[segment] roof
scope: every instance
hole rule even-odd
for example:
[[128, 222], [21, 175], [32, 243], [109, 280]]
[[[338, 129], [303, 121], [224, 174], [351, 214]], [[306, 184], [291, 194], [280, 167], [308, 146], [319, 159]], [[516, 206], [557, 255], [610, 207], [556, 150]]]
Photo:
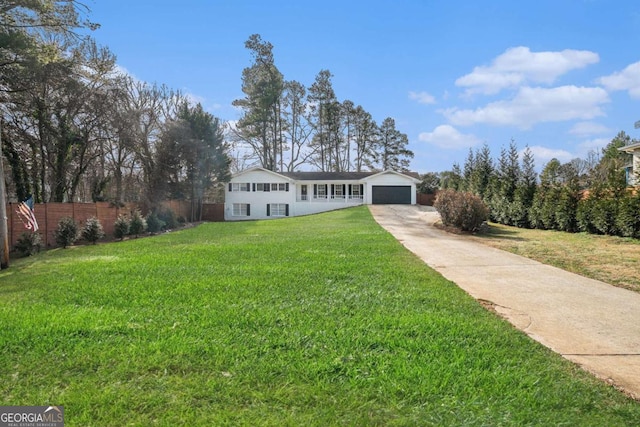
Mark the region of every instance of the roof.
[[254, 167], [234, 174], [233, 177], [237, 177], [252, 171], [261, 171], [287, 178], [290, 180], [311, 181], [358, 181], [378, 175], [387, 174], [392, 174], [401, 175], [411, 179], [418, 183], [419, 179], [419, 174], [415, 172], [398, 172], [389, 170], [385, 171], [351, 172], [333, 172], [311, 171], [285, 172], [279, 172], [271, 171], [261, 167]]
[[281, 175], [297, 180], [310, 180], [319, 181], [326, 180], [324, 181], [333, 180], [360, 180], [375, 174], [377, 172], [309, 172], [303, 171], [301, 172], [277, 172]]
[[624, 146], [619, 148], [618, 150], [620, 151], [631, 152], [635, 151], [640, 150], [640, 142], [636, 143], [635, 143]]

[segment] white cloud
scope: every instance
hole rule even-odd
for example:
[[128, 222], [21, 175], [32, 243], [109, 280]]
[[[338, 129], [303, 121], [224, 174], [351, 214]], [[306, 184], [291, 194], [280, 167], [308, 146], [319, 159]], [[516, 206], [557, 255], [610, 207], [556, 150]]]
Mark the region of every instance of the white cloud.
[[451, 125], [439, 125], [431, 132], [424, 132], [419, 134], [419, 140], [445, 149], [457, 149], [470, 147], [479, 144], [480, 140], [472, 134], [463, 134], [461, 133]]
[[541, 88], [521, 87], [513, 99], [505, 101], [498, 101], [474, 110], [452, 108], [440, 111], [454, 125], [465, 126], [482, 123], [500, 126], [515, 126], [527, 130], [537, 123], [548, 122], [557, 122], [569, 120], [588, 120], [605, 115], [599, 106], [610, 101], [608, 95], [604, 89], [595, 87], [562, 86], [554, 88]]
[[612, 138], [597, 138], [593, 139], [586, 140], [579, 144], [578, 149], [579, 147], [579, 154], [578, 152], [579, 157], [586, 157], [587, 154], [592, 151], [600, 154], [603, 148], [607, 146], [611, 142]]
[[601, 84], [610, 91], [626, 90], [632, 98], [640, 99], [640, 61], [629, 65], [623, 70], [601, 78], [597, 80], [599, 84]]
[[424, 104], [435, 104], [436, 102], [435, 97], [428, 93], [423, 91], [424, 92], [416, 92], [410, 91], [409, 94], [409, 99], [414, 100], [415, 100], [419, 103]]
[[569, 152], [565, 150], [560, 149], [556, 149], [540, 146], [533, 146], [529, 147], [534, 157], [536, 164], [543, 166], [547, 163], [552, 159], [558, 159], [562, 164], [570, 161], [575, 157]]
[[527, 83], [536, 83], [551, 84], [560, 76], [574, 69], [579, 69], [598, 62], [599, 58], [598, 54], [590, 51], [581, 51], [568, 49], [560, 51], [531, 52], [529, 48], [521, 46], [507, 49], [504, 53], [495, 58], [490, 66], [476, 66], [471, 73], [457, 79], [455, 85], [468, 88], [465, 93], [495, 94], [505, 88], [514, 88]]
[[611, 132], [611, 130], [605, 126], [595, 122], [588, 121], [584, 122], [579, 122], [574, 125], [569, 131], [570, 134], [581, 136], [595, 135], [600, 134]]

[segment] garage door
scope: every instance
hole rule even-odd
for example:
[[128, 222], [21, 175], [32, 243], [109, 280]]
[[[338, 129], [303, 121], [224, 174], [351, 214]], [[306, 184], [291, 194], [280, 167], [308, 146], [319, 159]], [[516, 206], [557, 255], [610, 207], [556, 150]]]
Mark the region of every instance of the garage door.
[[372, 204], [411, 204], [411, 186], [372, 186]]

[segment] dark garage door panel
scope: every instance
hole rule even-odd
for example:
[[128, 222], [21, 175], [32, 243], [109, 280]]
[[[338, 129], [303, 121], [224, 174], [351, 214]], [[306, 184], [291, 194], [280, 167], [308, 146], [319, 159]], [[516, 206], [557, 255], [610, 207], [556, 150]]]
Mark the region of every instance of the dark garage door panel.
[[411, 204], [411, 186], [372, 186], [372, 204]]

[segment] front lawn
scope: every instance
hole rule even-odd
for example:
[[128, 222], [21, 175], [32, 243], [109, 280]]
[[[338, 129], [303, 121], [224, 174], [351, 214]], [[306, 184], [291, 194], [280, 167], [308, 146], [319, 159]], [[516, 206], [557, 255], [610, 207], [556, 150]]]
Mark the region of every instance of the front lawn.
[[588, 426], [640, 425], [640, 405], [533, 341], [490, 312], [416, 258], [374, 222], [365, 206], [313, 216], [256, 222], [204, 224], [190, 229], [145, 239], [52, 251], [13, 262], [10, 269], [0, 272], [0, 402], [5, 405], [64, 405], [67, 426], [181, 425], [190, 426], [237, 425], [471, 425], [565, 425]]

